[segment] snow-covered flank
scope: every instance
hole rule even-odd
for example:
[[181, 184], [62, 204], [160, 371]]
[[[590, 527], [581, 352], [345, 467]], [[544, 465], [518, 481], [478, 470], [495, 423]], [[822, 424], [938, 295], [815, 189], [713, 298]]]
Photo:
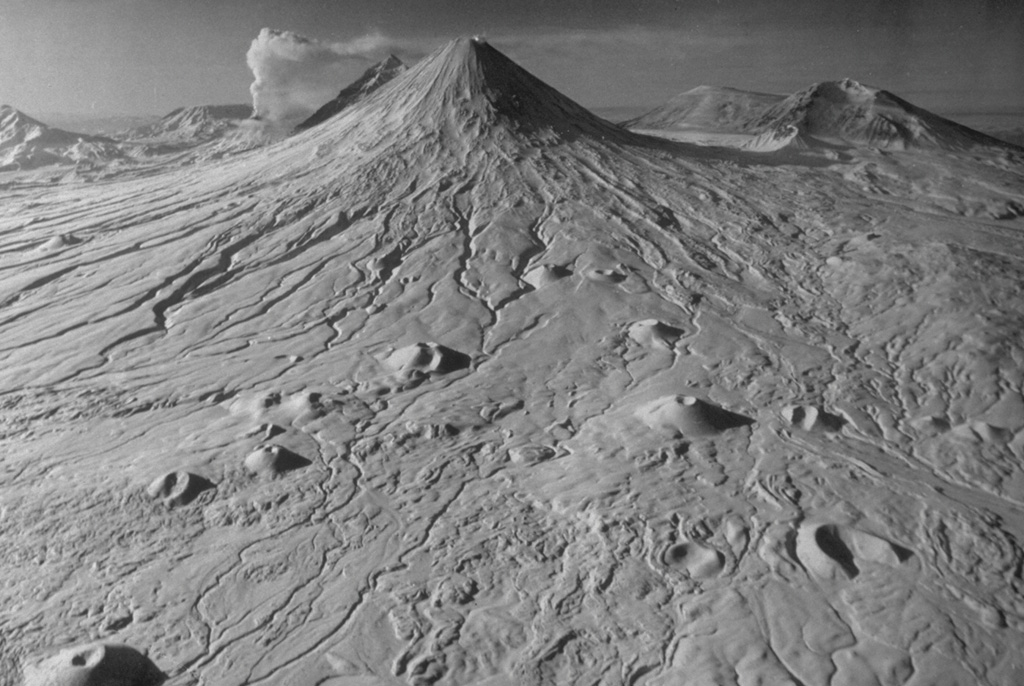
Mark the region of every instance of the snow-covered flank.
[[746, 91], [732, 88], [703, 85], [682, 93], [660, 106], [636, 118], [623, 123], [625, 127], [637, 130], [656, 130], [698, 128], [706, 131], [721, 132], [746, 132], [753, 121], [760, 117], [768, 108], [784, 100], [786, 96]]
[[1010, 204], [1024, 201], [1022, 161], [1003, 151], [885, 153], [868, 147], [752, 153], [681, 145], [634, 135], [593, 117], [485, 45], [459, 40], [323, 124], [258, 150], [93, 185], [0, 184], [0, 546], [0, 686], [100, 678], [106, 663], [128, 684], [141, 655], [167, 675], [166, 686], [272, 686], [278, 684], [791, 684], [1020, 685], [1024, 632], [1021, 495], [1024, 491], [1024, 234]]
[[303, 130], [320, 124], [373, 92], [400, 74], [408, 68], [397, 56], [392, 55], [369, 69], [355, 81], [345, 88], [333, 99], [322, 106], [308, 118], [297, 126], [295, 130]]
[[55, 164], [74, 164], [82, 162], [97, 162], [122, 157], [123, 153], [116, 141], [105, 137], [76, 133], [50, 127], [10, 106], [4, 105], [0, 107], [0, 171], [29, 169]]
[[217, 137], [237, 128], [240, 122], [253, 116], [252, 106], [247, 104], [236, 105], [205, 105], [179, 108], [169, 113], [156, 123], [131, 130], [126, 134], [126, 138], [135, 139], [159, 140], [161, 142], [203, 142]]
[[758, 133], [795, 126], [799, 131], [802, 142], [810, 144], [821, 142], [832, 144], [869, 146], [883, 148], [933, 148], [951, 150], [963, 150], [978, 147], [1007, 147], [1006, 143], [915, 106], [887, 91], [864, 85], [850, 79], [822, 82], [794, 94], [767, 109], [752, 122], [751, 131]]

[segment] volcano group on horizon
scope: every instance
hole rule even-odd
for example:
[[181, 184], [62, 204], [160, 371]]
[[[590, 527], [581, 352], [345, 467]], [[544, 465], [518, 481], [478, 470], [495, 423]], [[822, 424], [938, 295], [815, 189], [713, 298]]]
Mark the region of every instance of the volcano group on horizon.
[[[673, 133], [695, 130], [711, 133], [742, 134], [753, 139], [738, 146], [753, 151], [774, 151], [784, 147], [830, 146], [866, 146], [886, 149], [929, 148], [964, 151], [976, 147], [1004, 147], [1012, 145], [914, 106], [889, 92], [847, 80], [821, 82], [787, 96], [700, 85], [645, 113], [622, 123], [621, 127], [651, 135], [673, 137]], [[86, 162], [93, 166], [114, 160], [132, 159], [149, 163], [154, 155], [181, 151], [183, 147], [207, 144], [235, 132], [240, 122], [254, 117], [251, 105], [215, 105], [180, 107], [158, 121], [110, 136], [95, 136], [51, 128], [5, 104], [0, 125], [0, 169], [15, 170]], [[395, 55], [389, 55], [340, 91], [338, 95], [296, 126], [293, 133], [300, 133], [329, 120], [363, 100], [408, 69]], [[479, 46], [469, 54], [501, 54], [479, 39], [460, 39], [438, 52], [458, 46]], [[254, 135], [232, 148], [239, 152], [281, 138], [277, 135]], [[566, 111], [569, 121], [596, 119], [582, 107], [557, 94], [569, 104]], [[530, 92], [515, 107], [528, 108], [530, 102], [546, 102], [551, 94]], [[510, 87], [493, 74], [495, 92], [500, 94]], [[733, 141], [715, 141], [728, 147]]]
[[930, 148], [948, 150], [962, 150], [980, 147], [1006, 147], [1010, 144], [919, 108], [889, 92], [861, 84], [851, 79], [818, 83], [788, 96], [703, 86], [684, 92], [663, 105], [623, 124], [629, 128], [651, 132], [693, 129], [717, 132], [759, 135], [791, 131], [790, 141], [803, 145], [826, 144], [842, 146], [864, 146], [888, 149]]

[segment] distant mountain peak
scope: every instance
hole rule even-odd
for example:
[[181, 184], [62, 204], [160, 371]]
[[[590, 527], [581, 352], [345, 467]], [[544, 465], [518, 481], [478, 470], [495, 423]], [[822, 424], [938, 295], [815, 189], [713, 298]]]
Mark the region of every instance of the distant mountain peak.
[[49, 126], [8, 105], [1, 105], [0, 110], [0, 170], [21, 169], [57, 164], [67, 164], [119, 157], [123, 154], [114, 141], [105, 137], [73, 132]]
[[834, 81], [819, 82], [797, 92], [765, 111], [754, 125], [760, 131], [794, 126], [804, 141], [819, 140], [828, 143], [841, 143], [886, 148], [915, 148], [924, 147], [954, 150], [993, 146], [1002, 147], [1005, 143], [916, 106], [890, 92], [864, 84], [850, 78]]
[[751, 119], [757, 117], [770, 106], [783, 100], [786, 96], [740, 90], [735, 88], [701, 85], [679, 94], [660, 106], [624, 123], [626, 127], [641, 130], [700, 128], [705, 130], [734, 132], [745, 131]]
[[0, 105], [0, 145], [8, 145], [30, 141], [38, 141], [46, 145], [59, 144], [71, 144], [83, 140], [101, 140], [105, 142], [111, 142], [107, 138], [68, 131], [50, 126], [9, 105]]
[[182, 107], [173, 110], [153, 124], [133, 129], [126, 136], [131, 139], [166, 138], [185, 139], [191, 141], [201, 141], [215, 137], [236, 126], [238, 122], [251, 117], [253, 113], [252, 106], [247, 104], [201, 105]]
[[782, 141], [798, 146], [837, 145], [867, 146], [890, 149], [923, 148], [962, 150], [978, 147], [1006, 147], [1006, 143], [918, 107], [888, 91], [873, 87], [851, 78], [819, 82], [788, 96], [743, 91], [725, 87], [699, 86], [676, 96], [664, 104], [623, 125], [634, 130], [698, 130], [756, 135], [755, 147], [767, 140], [772, 148]]
[[340, 91], [336, 97], [321, 107], [311, 116], [296, 126], [296, 131], [306, 130], [323, 122], [364, 98], [406, 70], [406, 66], [397, 56], [390, 54], [387, 58], [366, 70], [360, 77]]
[[9, 130], [13, 127], [40, 127], [48, 130], [50, 127], [19, 110], [9, 105], [0, 105], [0, 129]]

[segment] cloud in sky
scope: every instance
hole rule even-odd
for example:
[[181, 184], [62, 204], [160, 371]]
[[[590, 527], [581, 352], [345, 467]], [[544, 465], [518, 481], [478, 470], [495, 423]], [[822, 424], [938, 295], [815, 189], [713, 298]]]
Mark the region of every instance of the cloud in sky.
[[408, 47], [375, 31], [343, 42], [325, 42], [288, 31], [281, 31], [264, 28], [253, 41], [246, 55], [247, 63], [254, 76], [250, 89], [256, 114], [271, 121], [282, 122], [303, 118], [334, 97], [339, 91], [373, 63], [383, 59], [390, 52], [409, 53]]

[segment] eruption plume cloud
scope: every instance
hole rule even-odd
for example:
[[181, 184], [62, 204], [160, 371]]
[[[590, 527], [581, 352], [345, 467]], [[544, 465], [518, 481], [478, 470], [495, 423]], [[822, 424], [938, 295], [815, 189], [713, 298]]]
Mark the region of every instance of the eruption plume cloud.
[[380, 59], [395, 48], [395, 43], [380, 33], [371, 33], [346, 42], [324, 42], [289, 31], [281, 31], [264, 28], [253, 41], [247, 53], [247, 63], [255, 78], [250, 87], [255, 114], [264, 119], [279, 123], [306, 117], [337, 94], [337, 92], [371, 63]]

